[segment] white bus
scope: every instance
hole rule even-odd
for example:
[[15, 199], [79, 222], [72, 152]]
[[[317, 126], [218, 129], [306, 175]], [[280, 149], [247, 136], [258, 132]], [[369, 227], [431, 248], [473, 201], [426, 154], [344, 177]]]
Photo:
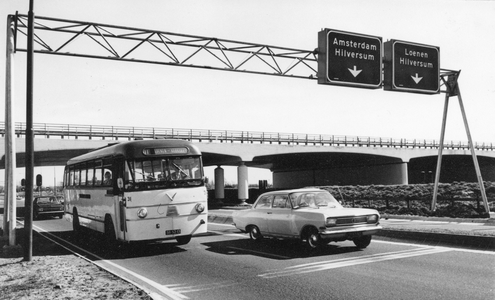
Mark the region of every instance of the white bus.
[[149, 140], [115, 143], [69, 160], [65, 168], [64, 181], [65, 213], [66, 219], [72, 223], [75, 234], [83, 227], [102, 232], [109, 241], [121, 241], [125, 242], [176, 239], [179, 244], [187, 244], [194, 234], [205, 233], [207, 229], [207, 195], [200, 151], [189, 142], [181, 140]]

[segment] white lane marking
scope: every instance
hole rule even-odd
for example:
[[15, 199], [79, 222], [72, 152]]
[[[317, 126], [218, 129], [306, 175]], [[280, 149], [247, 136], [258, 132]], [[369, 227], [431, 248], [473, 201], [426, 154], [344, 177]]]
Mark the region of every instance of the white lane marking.
[[260, 255], [271, 257], [286, 259], [289, 259], [290, 257], [279, 255], [269, 253], [258, 251], [251, 250], [249, 249], [233, 247], [228, 247], [226, 248], [233, 249], [239, 251], [251, 253], [254, 253]]
[[[170, 299], [178, 300], [183, 299], [189, 299], [189, 298], [168, 288], [165, 286], [116, 264], [108, 260], [106, 260], [94, 254], [71, 243], [65, 240], [63, 241], [75, 248], [89, 255], [96, 257], [100, 261], [94, 261], [90, 260], [83, 256], [62, 245], [52, 238], [60, 239], [54, 235], [35, 225], [33, 225], [33, 228], [44, 233], [45, 234], [53, 238], [45, 237], [46, 238], [69, 251], [73, 253], [77, 256], [91, 263], [96, 265], [114, 275], [122, 278], [147, 292], [153, 299], [157, 300], [161, 299], [165, 300]], [[148, 284], [163, 293], [163, 295], [158, 294], [154, 292], [150, 291], [145, 287], [141, 285], [134, 280], [129, 277], [134, 277]], [[118, 274], [114, 271], [103, 265], [107, 264], [131, 276], [124, 277], [123, 278], [122, 274]]]
[[425, 255], [453, 251], [449, 249], [441, 249], [431, 247], [433, 248], [416, 249], [399, 251], [395, 252], [376, 254], [365, 256], [340, 259], [313, 263], [294, 266], [282, 269], [282, 270], [257, 275], [260, 277], [270, 279], [268, 278], [273, 278], [303, 274], [327, 270], [337, 268], [353, 266], [362, 264], [379, 262], [384, 261], [411, 257]]
[[226, 233], [222, 231], [208, 230], [208, 232], [214, 233], [219, 235], [228, 236], [233, 236], [238, 237], [249, 238], [246, 234], [238, 233]]
[[175, 291], [182, 293], [186, 293], [202, 291], [221, 288], [235, 286], [233, 285], [237, 285], [240, 283], [233, 281], [224, 281], [226, 282], [221, 282], [213, 283], [209, 282], [205, 284], [196, 285], [190, 286], [188, 286], [184, 284], [179, 284], [167, 285], [165, 286]]

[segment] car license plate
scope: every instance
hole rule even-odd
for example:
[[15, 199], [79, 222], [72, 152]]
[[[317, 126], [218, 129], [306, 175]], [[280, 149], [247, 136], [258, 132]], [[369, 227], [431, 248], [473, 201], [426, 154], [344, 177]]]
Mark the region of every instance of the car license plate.
[[362, 232], [355, 232], [351, 233], [348, 233], [349, 238], [357, 238], [362, 237], [363, 233], [362, 235]]
[[181, 229], [176, 229], [174, 230], [166, 230], [166, 235], [170, 235], [179, 234], [181, 233]]

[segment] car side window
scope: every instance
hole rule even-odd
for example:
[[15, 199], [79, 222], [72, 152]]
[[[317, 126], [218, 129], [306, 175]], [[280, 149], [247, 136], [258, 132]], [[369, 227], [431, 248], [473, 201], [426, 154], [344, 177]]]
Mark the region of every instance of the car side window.
[[291, 207], [289, 203], [288, 202], [288, 196], [286, 195], [277, 195], [274, 197], [272, 209], [273, 208], [289, 208]]
[[256, 208], [270, 208], [273, 197], [274, 196], [270, 195], [268, 196], [264, 196], [260, 199], [256, 205]]

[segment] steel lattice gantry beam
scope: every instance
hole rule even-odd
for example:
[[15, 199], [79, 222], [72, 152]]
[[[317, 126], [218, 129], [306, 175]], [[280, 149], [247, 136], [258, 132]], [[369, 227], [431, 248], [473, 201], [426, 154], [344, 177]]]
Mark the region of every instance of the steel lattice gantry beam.
[[[311, 51], [250, 43], [215, 38], [172, 33], [154, 30], [141, 29], [79, 21], [73, 21], [37, 16], [35, 20], [34, 33], [34, 52], [38, 53], [104, 59], [212, 69], [313, 79], [317, 79], [317, 50]], [[28, 16], [17, 14], [15, 18], [15, 51], [27, 51], [26, 39], [18, 36], [27, 36], [27, 28]]]

